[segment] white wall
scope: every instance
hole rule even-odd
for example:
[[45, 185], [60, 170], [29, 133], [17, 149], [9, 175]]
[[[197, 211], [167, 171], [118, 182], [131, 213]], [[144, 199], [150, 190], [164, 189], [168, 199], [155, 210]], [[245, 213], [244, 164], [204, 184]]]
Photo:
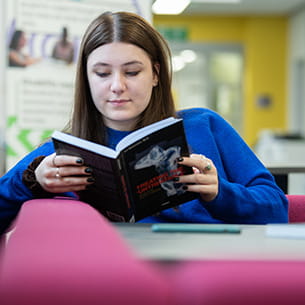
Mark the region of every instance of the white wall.
[[[5, 166], [5, 149], [4, 145], [5, 121], [5, 93], [4, 80], [5, 60], [5, 48], [0, 46], [0, 176], [3, 174]], [[4, 21], [5, 7], [5, 3], [4, 1], [0, 1], [0, 41], [4, 43], [5, 39]], [[3, 47], [3, 43], [2, 44]]]
[[290, 18], [289, 30], [288, 34], [289, 40], [289, 50], [288, 69], [289, 73], [288, 96], [288, 114], [289, 130], [302, 132], [305, 136], [305, 8]]

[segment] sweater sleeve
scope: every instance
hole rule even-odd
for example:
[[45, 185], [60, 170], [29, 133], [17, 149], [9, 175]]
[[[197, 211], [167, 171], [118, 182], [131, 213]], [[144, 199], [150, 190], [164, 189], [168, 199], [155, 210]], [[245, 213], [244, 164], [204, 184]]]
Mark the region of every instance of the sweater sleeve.
[[[219, 184], [218, 194], [214, 200], [210, 202], [205, 202], [200, 199], [181, 206], [181, 218], [177, 221], [184, 221], [185, 217], [190, 222], [214, 222], [215, 220], [226, 223], [262, 224], [271, 223], [283, 223], [288, 222], [288, 202], [286, 196], [276, 184], [274, 178], [232, 126], [218, 114], [208, 109], [201, 108], [183, 109], [178, 115], [183, 118], [187, 139], [192, 152], [204, 155], [212, 160], [217, 169]], [[209, 215], [210, 219], [206, 216]]]
[[44, 155], [48, 155], [54, 152], [53, 144], [51, 142], [47, 142], [26, 156], [21, 160], [4, 175], [0, 179], [0, 234], [4, 232], [11, 222], [16, 216], [23, 202], [24, 202], [33, 198], [31, 191], [26, 187], [22, 181], [23, 172], [34, 159], [39, 156]]
[[286, 196], [276, 184], [274, 178], [271, 174], [260, 161], [249, 147], [232, 127], [224, 120], [215, 113], [210, 120], [210, 129], [214, 138], [218, 153], [213, 155], [216, 157], [214, 161], [218, 170], [219, 182], [219, 191], [218, 196], [211, 202], [203, 204], [213, 217], [221, 220], [227, 223], [251, 223], [262, 224], [288, 221], [288, 204]]

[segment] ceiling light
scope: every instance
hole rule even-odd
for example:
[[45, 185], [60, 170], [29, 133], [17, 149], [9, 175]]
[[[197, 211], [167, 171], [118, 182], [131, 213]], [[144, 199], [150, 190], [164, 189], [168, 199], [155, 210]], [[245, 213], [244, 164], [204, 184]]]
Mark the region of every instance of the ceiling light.
[[179, 56], [173, 56], [172, 58], [172, 62], [173, 72], [177, 72], [181, 70], [185, 67], [185, 63], [181, 57]]
[[197, 57], [196, 53], [192, 50], [183, 50], [182, 52], [181, 50], [180, 56], [182, 57], [183, 61], [187, 63], [191, 63], [195, 61]]
[[153, 5], [152, 7], [153, 13], [158, 14], [179, 14], [189, 5], [191, 1], [189, 0], [156, 0]]

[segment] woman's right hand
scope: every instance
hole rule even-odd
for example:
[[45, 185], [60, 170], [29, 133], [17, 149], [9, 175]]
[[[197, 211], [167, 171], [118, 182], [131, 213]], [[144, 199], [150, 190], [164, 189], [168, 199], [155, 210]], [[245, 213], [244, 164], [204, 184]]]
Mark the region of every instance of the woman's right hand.
[[54, 193], [58, 193], [80, 191], [86, 189], [86, 187], [94, 182], [94, 179], [92, 175], [92, 169], [88, 167], [84, 166], [82, 159], [78, 157], [67, 155], [57, 155], [54, 153], [46, 157], [42, 161], [36, 169], [35, 172], [36, 179], [43, 189], [48, 192]]

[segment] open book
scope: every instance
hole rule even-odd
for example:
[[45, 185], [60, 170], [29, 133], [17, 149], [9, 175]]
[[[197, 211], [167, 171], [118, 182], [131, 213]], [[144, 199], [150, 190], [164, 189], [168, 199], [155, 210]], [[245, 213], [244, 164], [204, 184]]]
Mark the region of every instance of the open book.
[[53, 132], [52, 139], [57, 154], [66, 154], [82, 157], [85, 165], [92, 168], [95, 181], [87, 190], [79, 192], [80, 200], [90, 204], [112, 221], [123, 222], [132, 222], [154, 214], [168, 208], [173, 207], [196, 198], [197, 194], [186, 191], [181, 183], [173, 181], [173, 177], [192, 173], [192, 169], [177, 163], [177, 158], [181, 156], [188, 156], [189, 152], [185, 136], [182, 120], [171, 117], [135, 131], [122, 139], [114, 150], [105, 146], [91, 142], [57, 131]]

